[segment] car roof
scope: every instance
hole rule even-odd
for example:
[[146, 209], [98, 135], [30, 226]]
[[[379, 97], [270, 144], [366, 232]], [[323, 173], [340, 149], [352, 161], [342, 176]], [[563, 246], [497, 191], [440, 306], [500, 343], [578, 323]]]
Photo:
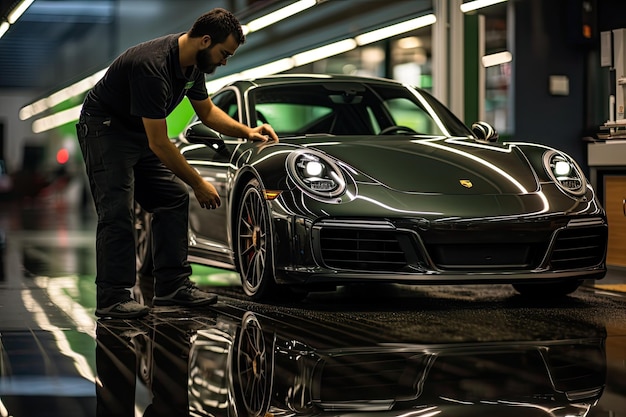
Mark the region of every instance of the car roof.
[[306, 82], [350, 82], [383, 84], [397, 86], [402, 86], [403, 84], [397, 81], [385, 78], [362, 76], [356, 76], [340, 74], [313, 74], [303, 73], [301, 74], [285, 74], [271, 75], [262, 77], [245, 79], [232, 82], [230, 85], [238, 85], [247, 84], [250, 86], [261, 86], [281, 84], [281, 85], [290, 84], [296, 84]]

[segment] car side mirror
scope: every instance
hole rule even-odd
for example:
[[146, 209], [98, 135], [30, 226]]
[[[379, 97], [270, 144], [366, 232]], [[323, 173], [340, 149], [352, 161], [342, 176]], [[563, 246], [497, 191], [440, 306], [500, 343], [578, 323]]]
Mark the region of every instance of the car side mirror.
[[471, 129], [474, 134], [478, 140], [488, 142], [497, 142], [499, 138], [498, 132], [488, 123], [483, 121], [479, 121], [472, 124]]
[[212, 148], [218, 151], [223, 149], [225, 146], [224, 142], [220, 134], [216, 131], [205, 125], [200, 121], [189, 126], [185, 132], [184, 136], [189, 143], [202, 144]]

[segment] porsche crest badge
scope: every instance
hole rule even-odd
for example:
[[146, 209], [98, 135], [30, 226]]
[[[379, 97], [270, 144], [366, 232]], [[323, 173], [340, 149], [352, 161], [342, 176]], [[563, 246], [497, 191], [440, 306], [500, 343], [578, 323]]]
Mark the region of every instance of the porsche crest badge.
[[466, 188], [472, 188], [473, 186], [472, 182], [470, 180], [466, 179], [460, 179], [459, 181], [462, 186]]

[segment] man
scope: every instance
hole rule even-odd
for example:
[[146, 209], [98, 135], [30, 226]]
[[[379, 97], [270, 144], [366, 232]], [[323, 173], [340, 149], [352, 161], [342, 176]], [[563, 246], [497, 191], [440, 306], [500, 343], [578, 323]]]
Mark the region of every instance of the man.
[[187, 260], [188, 246], [188, 211], [189, 197], [185, 183], [193, 189], [196, 198], [202, 207], [210, 210], [220, 206], [220, 199], [214, 186], [200, 177], [168, 139], [166, 117], [187, 95], [200, 121], [225, 135], [263, 141], [278, 139], [272, 127], [266, 124], [252, 128], [235, 121], [212, 103], [206, 91], [204, 74], [210, 74], [226, 62], [245, 41], [241, 26], [235, 16], [223, 9], [214, 9], [199, 17], [188, 32], [159, 38], [131, 47], [113, 62], [104, 76], [86, 96], [77, 128], [78, 136], [98, 217], [96, 241], [97, 263], [97, 317], [135, 318], [146, 315], [149, 309], [133, 300], [129, 292], [136, 280], [134, 200], [152, 214], [154, 281], [154, 305], [200, 306], [215, 303], [217, 296], [199, 290], [190, 280], [191, 268]]

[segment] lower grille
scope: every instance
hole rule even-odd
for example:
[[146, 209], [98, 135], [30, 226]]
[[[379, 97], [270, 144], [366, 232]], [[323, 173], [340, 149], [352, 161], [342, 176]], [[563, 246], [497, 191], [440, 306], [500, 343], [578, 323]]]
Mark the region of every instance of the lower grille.
[[429, 253], [437, 267], [442, 270], [475, 270], [506, 269], [513, 270], [530, 269], [533, 265], [538, 263], [539, 259], [536, 255], [540, 250], [536, 247], [541, 245], [523, 244], [506, 242], [496, 243], [487, 243], [475, 242], [468, 244], [437, 244], [429, 247]]
[[397, 232], [386, 230], [362, 230], [356, 229], [322, 228], [320, 234], [320, 244], [323, 261], [328, 267], [340, 269], [399, 272], [405, 268], [408, 263]]
[[396, 228], [390, 223], [371, 223], [363, 221], [343, 222], [326, 221], [316, 227], [314, 250], [322, 264], [332, 269], [371, 272], [414, 272], [431, 269], [454, 272], [527, 271], [546, 267], [551, 270], [566, 270], [596, 267], [603, 263], [606, 250], [608, 231], [605, 223], [588, 221], [584, 224], [570, 221], [569, 225], [555, 232], [552, 224], [535, 225], [523, 224], [492, 228], [477, 228], [473, 230], [435, 229], [424, 231], [414, 231]]
[[551, 255], [550, 262], [552, 269], [558, 270], [565, 269], [572, 269], [596, 266], [603, 262], [605, 253], [608, 231], [607, 226], [595, 226], [593, 227], [576, 227], [560, 230], [557, 234]]

